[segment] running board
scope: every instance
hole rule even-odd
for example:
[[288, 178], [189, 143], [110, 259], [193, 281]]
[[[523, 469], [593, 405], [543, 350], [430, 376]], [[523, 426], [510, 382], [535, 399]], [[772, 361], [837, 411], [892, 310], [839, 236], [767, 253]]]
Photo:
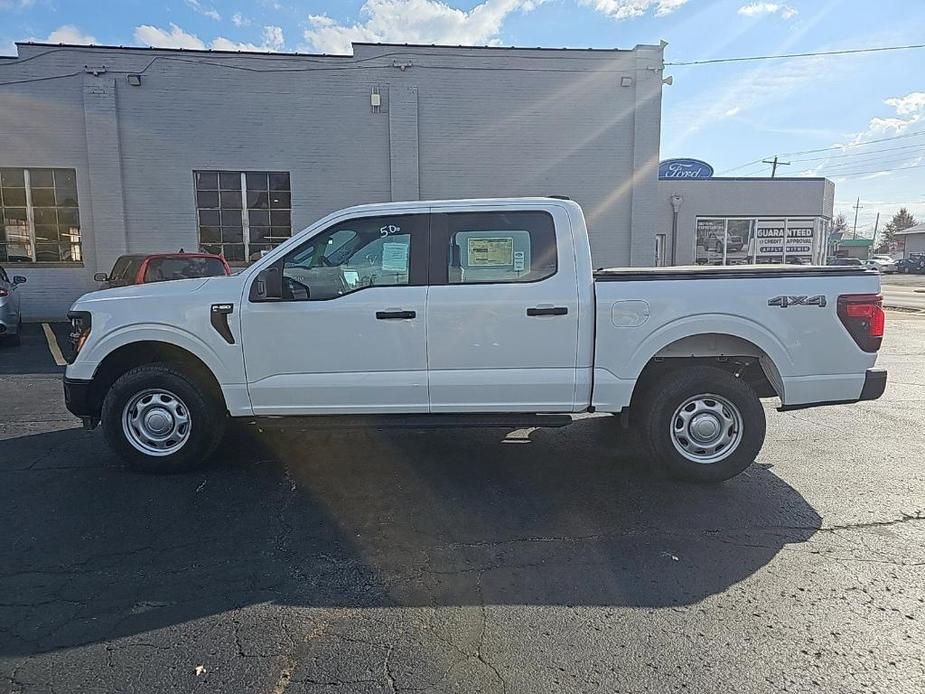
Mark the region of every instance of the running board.
[[313, 430], [346, 429], [392, 429], [491, 428], [513, 429], [530, 428], [557, 428], [570, 425], [574, 421], [571, 415], [565, 414], [417, 414], [383, 415], [320, 415], [298, 416], [265, 416], [249, 419], [249, 423], [265, 429], [290, 429]]

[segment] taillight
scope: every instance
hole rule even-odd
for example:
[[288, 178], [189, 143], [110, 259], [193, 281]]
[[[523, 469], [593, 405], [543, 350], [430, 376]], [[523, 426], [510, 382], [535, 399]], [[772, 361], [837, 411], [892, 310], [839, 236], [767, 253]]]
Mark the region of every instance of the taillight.
[[9, 296], [9, 291], [5, 289], [1, 288], [0, 289], [0, 298], [4, 297]]
[[882, 297], [878, 294], [839, 295], [837, 302], [837, 312], [841, 321], [849, 333], [861, 349], [866, 352], [875, 352], [879, 350], [884, 332], [885, 316], [882, 306]]

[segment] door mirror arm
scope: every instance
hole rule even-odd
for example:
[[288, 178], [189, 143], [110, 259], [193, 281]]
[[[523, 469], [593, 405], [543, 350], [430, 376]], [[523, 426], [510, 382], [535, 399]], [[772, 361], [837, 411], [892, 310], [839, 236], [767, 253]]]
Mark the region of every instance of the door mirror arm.
[[283, 299], [282, 282], [282, 267], [279, 262], [259, 272], [251, 286], [250, 295], [250, 300], [255, 302], [270, 301], [279, 301]]

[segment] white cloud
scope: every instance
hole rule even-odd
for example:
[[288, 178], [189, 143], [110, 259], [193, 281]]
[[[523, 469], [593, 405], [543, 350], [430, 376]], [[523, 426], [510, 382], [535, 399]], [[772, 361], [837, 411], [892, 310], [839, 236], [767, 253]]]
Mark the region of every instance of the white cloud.
[[[884, 138], [889, 138], [925, 128], [925, 92], [911, 92], [903, 96], [888, 98], [883, 102], [894, 109], [896, 115], [871, 117], [865, 130], [857, 133], [846, 141], [833, 144], [833, 148], [822, 162], [814, 166], [813, 171], [839, 181], [847, 174], [852, 174], [852, 178], [863, 172], [869, 172], [863, 180], [888, 175], [889, 170], [921, 165], [925, 160], [925, 156], [912, 140], [899, 140], [892, 142], [870, 142]], [[909, 149], [900, 149], [908, 143]], [[877, 151], [884, 147], [888, 152]], [[868, 143], [872, 145], [872, 149], [867, 147]]]
[[262, 28], [262, 44], [257, 44], [246, 42], [237, 42], [222, 36], [215, 38], [208, 44], [194, 34], [189, 33], [171, 22], [169, 31], [150, 25], [142, 25], [135, 28], [134, 37], [137, 42], [148, 46], [162, 48], [177, 48], [197, 50], [202, 50], [209, 48], [216, 50], [264, 52], [277, 52], [283, 49], [285, 42], [283, 31], [281, 27], [269, 25]]
[[514, 11], [529, 11], [539, 4], [538, 0], [484, 0], [469, 11], [460, 10], [438, 0], [366, 0], [360, 11], [361, 20], [353, 24], [342, 24], [325, 15], [310, 15], [304, 37], [310, 50], [327, 53], [349, 53], [351, 42], [378, 42], [471, 45], [496, 43], [504, 20]]
[[235, 27], [242, 27], [248, 26], [251, 24], [251, 20], [247, 17], [243, 15], [239, 12], [235, 12], [232, 16], [231, 20]]
[[261, 45], [244, 42], [235, 42], [224, 37], [218, 37], [211, 42], [210, 47], [216, 50], [242, 51], [259, 52], [277, 52], [283, 49], [285, 43], [284, 38], [283, 31], [281, 27], [269, 25], [264, 27], [262, 32], [263, 42]]
[[897, 97], [886, 99], [884, 103], [895, 108], [898, 115], [906, 115], [915, 114], [925, 110], [925, 92], [912, 92], [903, 97]]
[[134, 37], [137, 42], [151, 47], [168, 48], [205, 49], [205, 43], [194, 34], [187, 33], [175, 24], [171, 23], [169, 32], [151, 25], [139, 25], [134, 32]]
[[285, 41], [283, 31], [281, 27], [272, 25], [268, 25], [263, 27], [263, 39], [264, 45], [274, 51], [279, 51], [284, 47]]
[[50, 33], [47, 38], [41, 39], [31, 38], [30, 41], [37, 41], [47, 43], [54, 43], [86, 45], [99, 43], [93, 35], [83, 33], [80, 29], [73, 25], [63, 25]]
[[749, 17], [754, 17], [764, 15], [770, 15], [779, 14], [784, 20], [789, 19], [798, 14], [797, 10], [787, 5], [773, 2], [754, 2], [741, 6], [738, 10], [738, 14]]
[[726, 117], [733, 117], [739, 113], [742, 109], [742, 107], [737, 105], [725, 111], [723, 115]]
[[684, 5], [689, 0], [578, 0], [580, 4], [588, 6], [609, 17], [616, 20], [623, 20], [641, 16], [647, 13], [650, 9], [654, 8], [656, 16], [665, 16], [675, 11]]
[[887, 136], [899, 135], [914, 128], [918, 129], [925, 124], [925, 92], [911, 92], [903, 96], [894, 97], [886, 99], [884, 103], [895, 110], [896, 116], [871, 118], [865, 131], [857, 134], [851, 141], [851, 145], [857, 144], [870, 139]]
[[204, 5], [198, 0], [184, 0], [185, 4], [195, 11], [197, 13], [217, 21], [221, 20], [221, 16], [219, 12], [213, 8]]

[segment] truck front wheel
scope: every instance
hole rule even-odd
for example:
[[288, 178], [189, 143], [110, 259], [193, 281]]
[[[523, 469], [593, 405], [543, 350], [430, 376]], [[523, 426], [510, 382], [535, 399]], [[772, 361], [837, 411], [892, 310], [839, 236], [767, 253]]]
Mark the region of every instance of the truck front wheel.
[[643, 438], [652, 456], [670, 476], [689, 481], [709, 483], [727, 480], [745, 470], [755, 459], [763, 444], [766, 428], [765, 414], [758, 396], [748, 384], [726, 371], [715, 367], [696, 366], [674, 369], [649, 384], [639, 409]]
[[173, 473], [191, 470], [203, 464], [221, 440], [225, 424], [225, 413], [217, 400], [178, 367], [167, 363], [152, 363], [133, 368], [122, 375], [112, 385], [103, 402], [101, 417], [105, 437], [111, 448], [134, 470], [149, 473]]

